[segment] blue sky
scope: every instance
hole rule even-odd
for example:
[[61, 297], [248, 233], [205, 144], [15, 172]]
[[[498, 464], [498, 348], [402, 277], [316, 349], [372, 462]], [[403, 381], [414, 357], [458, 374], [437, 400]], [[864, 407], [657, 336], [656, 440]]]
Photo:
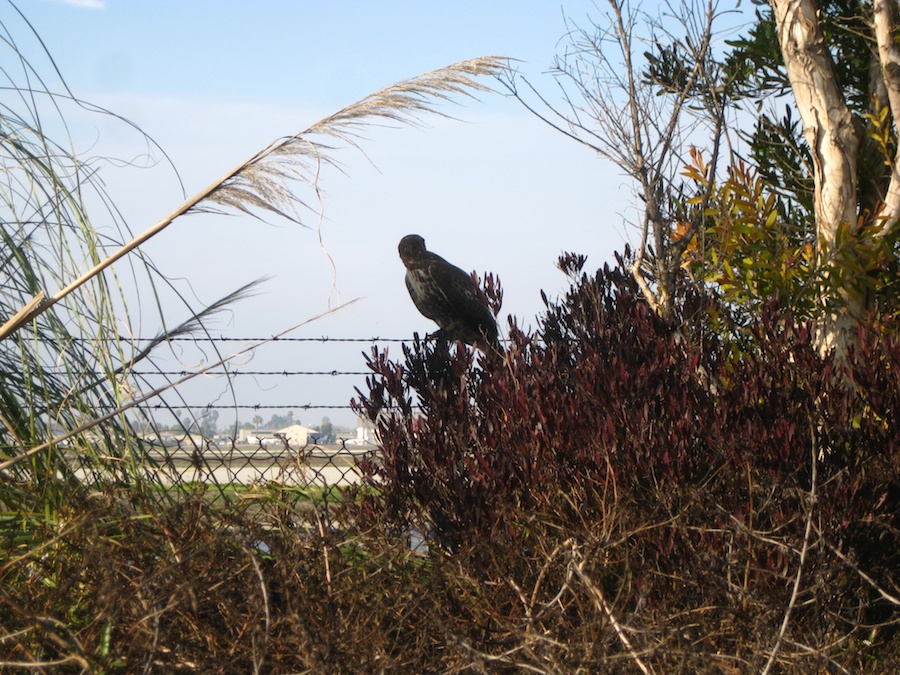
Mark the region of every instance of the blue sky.
[[[615, 167], [545, 126], [512, 100], [497, 94], [479, 94], [479, 100], [440, 108], [457, 119], [425, 118], [422, 128], [371, 129], [361, 143], [365, 154], [343, 148], [336, 153], [342, 169], [322, 175], [327, 204], [322, 229], [325, 255], [316, 233], [279, 220], [266, 224], [242, 217], [193, 216], [179, 220], [146, 247], [150, 256], [200, 302], [210, 302], [256, 277], [271, 275], [259, 296], [239, 304], [213, 328], [218, 335], [263, 338], [315, 315], [338, 302], [361, 298], [354, 305], [301, 330], [297, 336], [406, 338], [435, 328], [417, 313], [406, 293], [395, 245], [405, 233], [423, 234], [429, 247], [464, 269], [496, 272], [505, 288], [504, 311], [528, 326], [542, 309], [540, 290], [553, 297], [565, 290], [565, 279], [553, 264], [563, 250], [588, 254], [590, 266], [602, 266], [636, 234], [625, 220], [633, 220], [631, 187]], [[74, 94], [124, 115], [160, 144], [172, 161], [189, 196], [276, 138], [294, 133], [379, 88], [453, 62], [490, 53], [521, 59], [520, 69], [545, 91], [554, 91], [548, 70], [565, 30], [563, 13], [580, 21], [597, 12], [589, 1], [385, 2], [319, 0], [234, 2], [145, 0], [19, 0], [18, 6], [41, 36]], [[105, 164], [100, 175], [133, 231], [140, 232], [177, 206], [185, 197], [178, 178], [165, 162], [147, 162], [147, 144], [123, 124], [107, 119], [81, 116], [72, 123], [73, 143], [80, 153], [114, 157], [150, 168]], [[238, 379], [238, 404], [345, 405], [363, 378], [242, 377]], [[363, 343], [337, 345], [296, 344], [260, 349], [244, 370], [363, 370]], [[184, 388], [191, 404], [228, 403], [221, 380], [203, 378]], [[314, 425], [326, 414], [339, 424], [353, 421], [350, 411], [294, 410], [303, 423]], [[149, 336], [159, 329], [158, 317], [141, 303], [134, 331]], [[170, 359], [176, 369], [198, 365], [211, 356], [180, 351]], [[180, 308], [172, 301], [170, 320], [178, 321]], [[240, 409], [236, 415], [244, 422], [253, 414]], [[336, 286], [329, 257], [337, 267]], [[235, 415], [222, 410], [220, 421]]]
[[562, 12], [579, 19], [592, 12], [593, 3], [583, 1], [560, 3], [549, 0], [427, 2], [352, 0], [259, 0], [255, 1], [155, 0], [20, 0], [20, 6], [57, 56], [71, 84], [83, 90], [192, 95], [224, 95], [283, 103], [316, 101], [329, 108], [346, 104], [388, 83], [474, 56], [489, 54], [517, 55], [541, 69], [547, 65], [564, 30]]

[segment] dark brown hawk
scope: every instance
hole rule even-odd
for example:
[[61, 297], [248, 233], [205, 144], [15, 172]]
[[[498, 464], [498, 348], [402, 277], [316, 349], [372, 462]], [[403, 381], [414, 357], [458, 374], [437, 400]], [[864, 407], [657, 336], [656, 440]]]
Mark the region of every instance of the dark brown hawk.
[[440, 328], [437, 334], [449, 340], [460, 340], [483, 350], [488, 346], [498, 348], [498, 331], [495, 319], [488, 307], [485, 298], [470, 275], [436, 254], [426, 250], [424, 239], [418, 235], [408, 235], [401, 240], [398, 248], [400, 257], [407, 270], [405, 280], [410, 295], [417, 308], [423, 315], [437, 323]]

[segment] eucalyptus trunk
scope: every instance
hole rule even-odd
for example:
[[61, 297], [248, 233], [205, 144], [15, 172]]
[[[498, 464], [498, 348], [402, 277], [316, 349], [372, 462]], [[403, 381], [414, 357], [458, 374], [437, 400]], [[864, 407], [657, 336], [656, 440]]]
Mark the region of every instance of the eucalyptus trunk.
[[814, 196], [818, 255], [827, 279], [835, 279], [834, 283], [825, 285], [821, 299], [825, 311], [820, 325], [819, 344], [823, 352], [834, 349], [839, 356], [845, 354], [864, 306], [863, 294], [852, 288], [845, 275], [835, 273], [835, 264], [846, 264], [846, 258], [837, 263], [834, 255], [848, 234], [855, 230], [857, 221], [857, 157], [859, 138], [835, 72], [834, 65], [818, 20], [818, 9], [814, 0], [770, 0], [778, 27], [780, 47], [813, 161], [815, 191]]
[[[898, 32], [898, 13], [897, 0], [873, 0], [873, 24], [878, 50], [878, 54], [889, 107], [895, 126], [895, 134], [900, 136], [900, 130], [897, 126], [900, 115], [900, 47], [894, 38]], [[900, 221], [900, 156], [895, 156], [891, 168], [891, 180], [884, 200], [884, 204], [879, 214], [880, 218], [878, 235], [883, 236], [890, 234]]]

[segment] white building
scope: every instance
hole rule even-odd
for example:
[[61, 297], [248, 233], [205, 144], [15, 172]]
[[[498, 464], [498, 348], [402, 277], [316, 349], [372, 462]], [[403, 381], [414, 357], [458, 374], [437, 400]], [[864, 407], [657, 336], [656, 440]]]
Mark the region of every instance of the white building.
[[352, 440], [354, 445], [377, 445], [376, 429], [373, 423], [366, 417], [362, 415], [357, 415], [356, 438]]
[[276, 430], [266, 429], [243, 429], [239, 430], [238, 442], [242, 444], [259, 445], [281, 445], [286, 441], [291, 448], [297, 449], [305, 447], [310, 440], [310, 433], [315, 437], [316, 431], [298, 424], [295, 424]]
[[298, 449], [308, 445], [310, 433], [314, 435], [318, 433], [313, 429], [308, 428], [299, 424], [294, 424], [278, 430], [273, 434], [276, 438], [285, 439], [290, 447]]

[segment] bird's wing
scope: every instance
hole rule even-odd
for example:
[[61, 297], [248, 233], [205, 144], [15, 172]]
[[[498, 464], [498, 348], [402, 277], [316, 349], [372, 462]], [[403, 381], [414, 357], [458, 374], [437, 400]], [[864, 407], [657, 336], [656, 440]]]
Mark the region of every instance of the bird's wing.
[[475, 319], [484, 324], [493, 324], [495, 320], [492, 314], [481, 298], [481, 294], [471, 275], [441, 258], [436, 256], [437, 260], [430, 263], [429, 270], [446, 302], [455, 309], [471, 319]]
[[436, 286], [441, 292], [445, 300], [453, 306], [465, 305], [472, 298], [479, 302], [477, 288], [470, 275], [462, 270], [443, 259], [435, 256], [435, 260], [431, 261], [428, 266], [428, 272], [434, 281]]

